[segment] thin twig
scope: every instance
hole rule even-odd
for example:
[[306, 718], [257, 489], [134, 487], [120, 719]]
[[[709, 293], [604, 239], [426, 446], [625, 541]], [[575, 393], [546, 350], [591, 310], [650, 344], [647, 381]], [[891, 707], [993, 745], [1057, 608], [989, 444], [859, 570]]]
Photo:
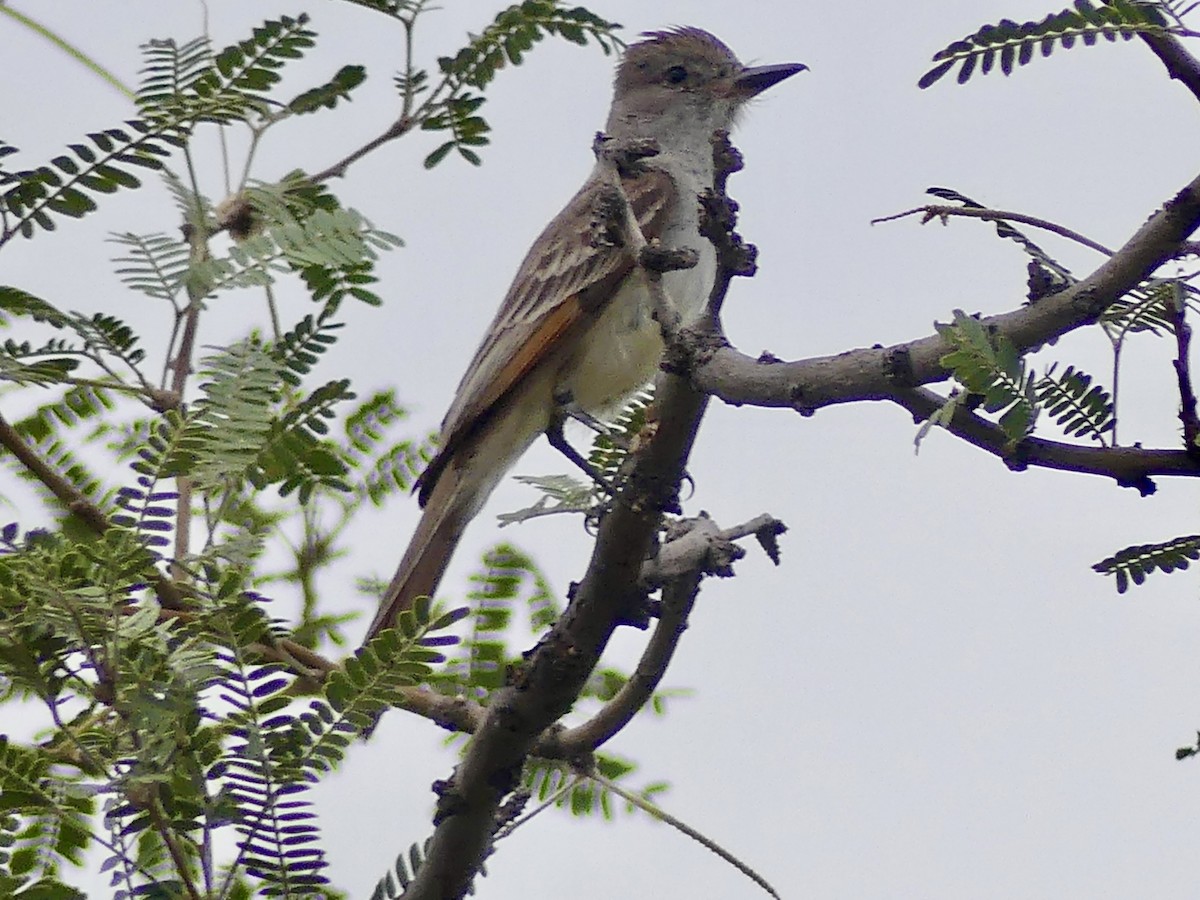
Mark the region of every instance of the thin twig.
[[626, 790], [593, 769], [584, 773], [588, 777], [653, 817], [667, 824], [701, 844], [706, 849], [734, 867], [777, 900], [781, 900], [780, 896], [770, 884], [754, 870], [731, 853], [709, 838], [656, 805], [633, 793]]
[[[171, 392], [182, 400], [185, 396], [187, 382], [192, 370], [199, 325], [199, 316], [209, 287], [193, 277], [187, 281], [188, 300], [179, 345], [170, 364], [172, 373]], [[191, 478], [182, 474], [175, 479], [177, 489], [174, 560], [171, 567], [173, 577], [182, 581], [186, 576], [180, 562], [189, 556], [193, 495]], [[193, 194], [196, 205], [194, 222], [184, 230], [189, 246], [189, 268], [194, 268], [209, 258], [208, 234], [205, 229], [203, 213], [199, 206], [201, 196], [189, 150], [185, 144], [184, 151], [193, 187]]]
[[1120, 446], [1118, 431], [1120, 423], [1119, 411], [1120, 407], [1122, 349], [1124, 345], [1124, 332], [1110, 336], [1113, 351], [1112, 360], [1111, 394], [1113, 410], [1111, 434], [1111, 441], [1114, 446]]
[[921, 224], [925, 224], [936, 218], [944, 223], [949, 216], [977, 218], [987, 221], [1001, 221], [1021, 223], [1047, 231], [1076, 242], [1109, 257], [1115, 251], [1065, 226], [1043, 219], [1026, 214], [1009, 211], [965, 206], [925, 205], [891, 215], [872, 219], [871, 224], [881, 224], [920, 214], [922, 218]]
[[5, 3], [0, 2], [0, 14], [6, 14], [55, 45], [67, 55], [87, 68], [120, 93], [127, 100], [134, 100], [135, 92], [118, 77], [92, 57], [73, 44], [67, 41], [57, 33], [13, 8]]
[[1192, 330], [1186, 319], [1187, 306], [1180, 295], [1172, 310], [1174, 330], [1176, 336], [1177, 354], [1172, 363], [1176, 373], [1180, 396], [1179, 418], [1182, 424], [1185, 451], [1195, 458], [1200, 458], [1200, 418], [1197, 414], [1197, 399], [1193, 386], [1190, 370], [1190, 349]]
[[[1121, 486], [1134, 488], [1146, 496], [1157, 490], [1152, 478], [1156, 476], [1200, 476], [1200, 462], [1182, 450], [1150, 449], [1139, 447], [1115, 447], [1081, 446], [1028, 436], [1013, 446], [1008, 436], [1000, 426], [960, 406], [946, 427], [952, 434], [1001, 459], [1009, 468], [1020, 471], [1032, 466], [1102, 476], [1114, 479]], [[895, 391], [889, 398], [913, 414], [918, 421], [925, 421], [944, 405], [946, 399], [925, 387]]]
[[388, 142], [403, 136], [413, 129], [415, 121], [410, 115], [402, 115], [380, 135], [327, 168], [309, 177], [309, 181], [315, 184], [337, 177], [344, 176], [349, 166], [379, 147]]
[[59, 698], [54, 696], [45, 696], [44, 699], [58, 734], [64, 736], [74, 749], [81, 764], [79, 768], [89, 767], [95, 772], [102, 772], [107, 776], [106, 768], [101, 762], [79, 739], [74, 730], [69, 727], [59, 713]]

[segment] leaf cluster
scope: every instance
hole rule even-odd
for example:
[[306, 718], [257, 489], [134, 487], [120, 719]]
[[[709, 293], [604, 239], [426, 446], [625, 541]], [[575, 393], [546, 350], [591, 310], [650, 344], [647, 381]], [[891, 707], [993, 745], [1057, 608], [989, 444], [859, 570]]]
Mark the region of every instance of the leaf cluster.
[[1034, 375], [1026, 370], [1025, 361], [1010, 341], [1001, 334], [991, 334], [978, 318], [966, 315], [962, 310], [955, 310], [952, 325], [938, 325], [939, 332], [954, 348], [941, 359], [942, 364], [952, 371], [967, 392], [977, 398], [984, 411], [1000, 414], [999, 423], [1014, 445], [1031, 432], [1036, 418], [1037, 404]]
[[[422, 130], [448, 133], [445, 141], [426, 156], [425, 168], [433, 168], [454, 151], [474, 166], [482, 162], [475, 148], [487, 145], [490, 127], [479, 111], [487, 98], [482, 93], [506, 65], [519, 66], [523, 61], [526, 53], [547, 36], [556, 36], [582, 46], [594, 41], [607, 55], [619, 46], [613, 32], [618, 26], [581, 7], [566, 8], [557, 0], [522, 0], [498, 14], [491, 23], [452, 56], [444, 56], [437, 59], [442, 81], [426, 102], [420, 117]], [[429, 78], [425, 72], [412, 72], [397, 80], [397, 86], [407, 97], [425, 90]]]
[[[85, 140], [68, 145], [69, 152], [54, 157], [47, 163], [33, 168], [10, 171], [0, 167], [0, 249], [16, 234], [29, 238], [39, 229], [50, 231], [56, 228], [54, 215], [79, 218], [97, 209], [96, 194], [112, 194], [123, 188], [132, 189], [141, 187], [141, 181], [134, 173], [136, 169], [161, 171], [164, 158], [184, 143], [183, 132], [188, 119], [129, 120], [122, 126], [88, 133]], [[16, 149], [4, 146], [5, 157]]]
[[1147, 575], [1156, 571], [1167, 573], [1188, 569], [1191, 562], [1200, 559], [1200, 535], [1187, 535], [1159, 543], [1130, 546], [1095, 564], [1092, 569], [1102, 574], [1114, 576], [1118, 593], [1125, 593], [1131, 582], [1136, 585], [1143, 584]]
[[933, 55], [935, 65], [917, 81], [920, 88], [928, 88], [958, 66], [957, 83], [964, 84], [977, 72], [986, 75], [998, 67], [1003, 74], [1010, 75], [1016, 66], [1025, 66], [1033, 60], [1036, 50], [1043, 57], [1049, 57], [1057, 45], [1069, 50], [1078, 41], [1090, 47], [1102, 38], [1110, 42], [1130, 39], [1140, 34], [1163, 35], [1174, 31], [1160, 3], [1140, 0], [1104, 0], [1103, 5], [1097, 6], [1088, 0], [1075, 0], [1073, 7], [1049, 15], [1037, 22], [1029, 21], [1020, 24], [1010, 19], [983, 26], [973, 34], [951, 44]]

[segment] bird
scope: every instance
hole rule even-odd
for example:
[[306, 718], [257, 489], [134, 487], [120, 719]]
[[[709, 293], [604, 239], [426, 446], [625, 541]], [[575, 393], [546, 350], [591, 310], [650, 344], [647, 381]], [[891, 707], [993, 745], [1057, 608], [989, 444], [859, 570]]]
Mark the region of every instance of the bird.
[[[416, 482], [422, 516], [366, 634], [369, 642], [419, 598], [433, 595], [465, 529], [506, 472], [538, 437], [560, 424], [566, 408], [595, 419], [619, 408], [623, 401], [654, 378], [665, 348], [646, 277], [626, 245], [601, 237], [597, 210], [612, 190], [611, 164], [600, 158], [584, 184], [534, 241], [464, 374], [441, 425], [437, 452]], [[698, 195], [713, 184], [712, 135], [732, 128], [750, 99], [807, 67], [799, 63], [746, 67], [723, 41], [699, 27], [678, 27], [645, 33], [624, 51], [616, 70], [612, 103], [603, 134], [616, 142], [651, 141], [658, 152], [620, 173], [622, 191], [645, 238], [669, 249], [693, 249], [698, 262], [690, 268], [663, 273], [662, 285], [680, 324], [687, 325], [703, 314], [716, 271], [716, 250], [700, 236]]]

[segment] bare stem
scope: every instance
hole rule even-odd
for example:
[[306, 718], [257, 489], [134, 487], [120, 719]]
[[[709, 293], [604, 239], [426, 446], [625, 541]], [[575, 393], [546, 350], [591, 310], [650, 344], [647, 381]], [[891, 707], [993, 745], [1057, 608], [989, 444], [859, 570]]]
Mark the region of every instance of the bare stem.
[[1047, 231], [1068, 239], [1108, 256], [1114, 254], [1111, 249], [1065, 226], [1040, 218], [1017, 212], [966, 206], [925, 205], [888, 216], [872, 219], [870, 224], [880, 224], [919, 214], [923, 217], [920, 223], [924, 224], [936, 218], [945, 223], [950, 216], [976, 218], [988, 221], [1000, 221], [1021, 223]]
[[414, 119], [407, 114], [403, 114], [380, 135], [346, 156], [331, 166], [313, 175], [308, 179], [313, 183], [319, 183], [335, 177], [340, 177], [344, 176], [349, 166], [387, 142], [401, 137], [410, 131], [415, 123]]
[[204, 895], [200, 892], [193, 879], [187, 858], [179, 844], [177, 837], [164, 817], [159, 799], [155, 798], [149, 802], [148, 812], [156, 830], [164, 842], [170, 854], [177, 873], [184, 885], [188, 897], [200, 900]]
[[634, 793], [627, 791], [615, 782], [593, 770], [585, 773], [587, 777], [598, 783], [656, 819], [667, 824], [696, 841], [747, 877], [777, 900], [781, 900], [780, 896], [766, 880], [748, 865], [717, 843], [656, 805]]
[[1174, 305], [1173, 316], [1177, 347], [1177, 355], [1172, 364], [1176, 372], [1180, 396], [1180, 406], [1179, 415], [1182, 425], [1185, 451], [1194, 456], [1200, 456], [1200, 419], [1197, 414], [1197, 399], [1193, 386], [1190, 370], [1190, 349], [1192, 330], [1186, 319], [1187, 307], [1181, 296]]

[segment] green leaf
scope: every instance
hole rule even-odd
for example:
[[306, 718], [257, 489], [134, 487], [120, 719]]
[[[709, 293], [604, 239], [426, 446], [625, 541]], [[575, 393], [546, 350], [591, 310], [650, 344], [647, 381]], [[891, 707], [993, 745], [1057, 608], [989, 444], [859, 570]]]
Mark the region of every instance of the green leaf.
[[938, 325], [939, 334], [954, 348], [939, 360], [970, 393], [981, 396], [985, 411], [1000, 414], [999, 423], [1014, 446], [1032, 430], [1037, 407], [1032, 373], [1026, 372], [1024, 359], [1004, 335], [990, 333], [979, 319], [955, 309], [953, 325]]
[[443, 161], [448, 154], [455, 146], [454, 141], [448, 141], [437, 148], [432, 152], [426, 156], [423, 164], [425, 169], [431, 169]]
[[1110, 2], [1099, 10], [1086, 0], [1076, 0], [1074, 9], [1051, 14], [1038, 22], [1030, 21], [1019, 24], [1009, 19], [1003, 19], [995, 25], [984, 25], [976, 32], [943, 48], [931, 57], [935, 65], [918, 80], [918, 87], [927, 89], [959, 65], [957, 83], [964, 84], [978, 71], [985, 76], [992, 71], [998, 54], [1000, 72], [1010, 76], [1015, 66], [1025, 66], [1032, 60], [1034, 47], [1039, 45], [1043, 57], [1050, 55], [1056, 43], [1069, 50], [1079, 38], [1088, 46], [1094, 45], [1101, 36], [1111, 42], [1119, 37], [1127, 40], [1136, 35], [1155, 35], [1182, 34], [1182, 28], [1169, 26], [1161, 11], [1154, 9], [1154, 4], [1136, 4], [1125, 2]]
[[1137, 545], [1126, 548], [1094, 565], [1093, 569], [1102, 574], [1114, 575], [1118, 592], [1125, 593], [1131, 580], [1136, 586], [1144, 583], [1147, 575], [1157, 571], [1168, 573], [1187, 569], [1192, 561], [1200, 559], [1200, 535], [1190, 535], [1172, 539], [1161, 543]]
[[333, 109], [340, 100], [349, 100], [351, 91], [366, 79], [366, 68], [360, 65], [348, 65], [341, 68], [329, 82], [304, 92], [292, 100], [287, 106], [293, 113], [300, 114], [310, 113], [322, 108]]
[[1037, 383], [1035, 388], [1037, 401], [1058, 424], [1069, 437], [1088, 437], [1105, 447], [1109, 444], [1107, 436], [1115, 427], [1115, 413], [1111, 395], [1101, 386], [1092, 384], [1092, 377], [1070, 365], [1061, 375], [1055, 375], [1052, 367]]

